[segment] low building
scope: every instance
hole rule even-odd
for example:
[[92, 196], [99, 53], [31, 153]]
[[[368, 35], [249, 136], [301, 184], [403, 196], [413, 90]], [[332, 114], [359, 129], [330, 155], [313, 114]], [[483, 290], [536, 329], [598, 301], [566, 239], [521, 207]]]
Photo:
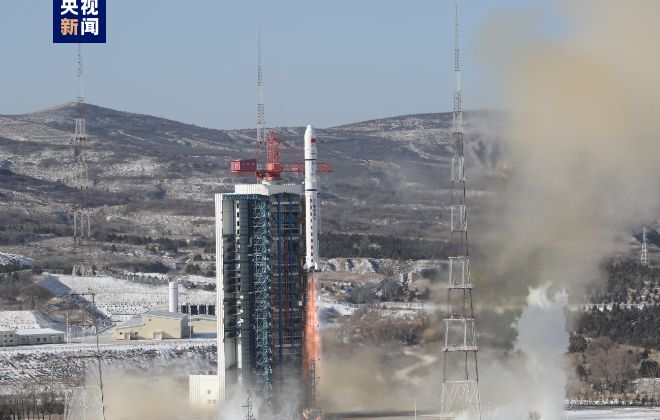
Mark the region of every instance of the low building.
[[198, 410], [212, 410], [218, 399], [219, 389], [218, 375], [214, 372], [207, 372], [207, 375], [189, 375], [189, 399], [191, 407]]
[[190, 337], [190, 328], [188, 324], [188, 316], [184, 314], [153, 309], [138, 315], [129, 321], [114, 328], [114, 338], [118, 340], [149, 340], [178, 339]]
[[47, 328], [38, 328], [36, 329], [26, 329], [16, 330], [15, 335], [15, 340], [17, 345], [51, 344], [65, 344], [65, 332]]
[[47, 328], [21, 329], [17, 330], [4, 327], [0, 327], [0, 335], [3, 339], [1, 344], [3, 347], [25, 345], [48, 344], [61, 344], [65, 343], [65, 332], [53, 329]]
[[8, 346], [12, 346], [16, 345], [15, 338], [15, 330], [6, 328], [4, 327], [0, 327], [0, 335], [2, 335], [3, 339], [3, 345], [4, 347]]
[[195, 334], [210, 333], [217, 334], [217, 317], [212, 315], [191, 315], [189, 318], [189, 325], [192, 329], [192, 333]]

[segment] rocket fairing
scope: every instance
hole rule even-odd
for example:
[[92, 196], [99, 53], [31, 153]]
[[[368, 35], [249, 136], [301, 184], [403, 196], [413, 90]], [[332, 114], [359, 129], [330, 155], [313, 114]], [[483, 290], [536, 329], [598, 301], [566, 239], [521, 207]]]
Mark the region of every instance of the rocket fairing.
[[312, 126], [308, 125], [304, 135], [305, 143], [304, 151], [305, 159], [305, 177], [306, 231], [306, 257], [305, 268], [310, 271], [319, 271], [319, 266], [318, 262], [319, 252], [318, 246], [317, 215], [318, 204], [317, 197], [317, 171], [316, 164], [317, 154], [316, 137], [315, 132]]

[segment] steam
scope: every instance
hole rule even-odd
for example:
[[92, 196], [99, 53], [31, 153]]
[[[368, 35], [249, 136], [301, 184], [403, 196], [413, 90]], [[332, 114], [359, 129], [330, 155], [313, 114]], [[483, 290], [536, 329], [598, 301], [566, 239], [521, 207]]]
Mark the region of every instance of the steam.
[[[657, 175], [657, 157], [660, 153], [659, 126], [657, 99], [660, 95], [660, 28], [656, 23], [660, 15], [660, 2], [565, 1], [560, 4], [561, 17], [567, 22], [564, 38], [546, 38], [538, 34], [545, 17], [537, 8], [513, 11], [495, 10], [478, 30], [471, 51], [510, 105], [510, 126], [503, 145], [504, 153], [496, 172], [503, 181], [490, 202], [479, 204], [487, 213], [483, 219], [476, 218], [471, 238], [481, 246], [482, 259], [474, 258], [472, 262], [484, 265], [475, 269], [477, 303], [485, 290], [495, 303], [522, 305], [527, 294], [526, 308], [518, 321], [518, 337], [514, 348], [523, 358], [485, 352], [489, 359], [482, 374], [484, 413], [490, 400], [497, 403], [494, 418], [523, 418], [527, 411], [537, 411], [545, 418], [559, 418], [565, 395], [567, 373], [560, 359], [569, 344], [562, 307], [568, 303], [568, 292], [577, 302], [585, 302], [587, 286], [605, 284], [600, 265], [609, 258], [626, 254], [630, 232], [655, 222], [660, 204], [660, 179]], [[556, 283], [539, 285], [547, 278], [557, 279]]]
[[527, 306], [517, 322], [518, 337], [514, 347], [515, 356], [508, 359], [500, 359], [490, 356], [482, 375], [482, 414], [487, 413], [489, 403], [495, 403], [492, 413], [493, 419], [500, 420], [515, 418], [526, 418], [527, 413], [534, 412], [540, 413], [543, 419], [562, 418], [565, 401], [565, 390], [569, 377], [565, 370], [563, 356], [569, 343], [569, 336], [565, 329], [564, 307], [568, 304], [568, 295], [563, 289], [550, 298], [548, 293], [551, 283], [547, 282], [541, 286], [528, 289]]
[[660, 29], [655, 23], [660, 15], [660, 2], [583, 1], [563, 3], [562, 11], [573, 32], [564, 39], [545, 39], [536, 34], [533, 25], [543, 22], [537, 10], [509, 11], [495, 10], [477, 32], [478, 41], [472, 49], [480, 63], [499, 82], [510, 105], [511, 123], [504, 147], [506, 159], [500, 162], [499, 174], [507, 180], [494, 201], [487, 203], [488, 219], [477, 223], [472, 238], [479, 244], [491, 243], [486, 253], [490, 278], [483, 279], [498, 288], [492, 290], [492, 296], [525, 298], [521, 293], [531, 281], [538, 285], [543, 278], [561, 279], [558, 284], [582, 300], [585, 285], [604, 282], [598, 264], [618, 251], [632, 230], [657, 219], [660, 186], [657, 174], [657, 157], [660, 153], [657, 98], [660, 94], [660, 54]]

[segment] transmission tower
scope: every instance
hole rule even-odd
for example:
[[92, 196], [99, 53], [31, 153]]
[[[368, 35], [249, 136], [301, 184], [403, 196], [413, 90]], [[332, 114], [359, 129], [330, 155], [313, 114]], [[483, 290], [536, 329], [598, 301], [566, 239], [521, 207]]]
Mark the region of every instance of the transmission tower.
[[243, 407], [245, 415], [244, 420], [256, 420], [256, 419], [253, 414], [252, 409], [251, 395], [250, 390], [246, 390], [247, 395], [247, 399], [246, 403]]
[[262, 75], [261, 52], [260, 33], [260, 29], [259, 27], [258, 44], [258, 111], [257, 134], [257, 142], [259, 145], [264, 143], [266, 136], [265, 124], [264, 107], [263, 88]]
[[[91, 323], [85, 319], [75, 324], [81, 328], [93, 328], [96, 344], [94, 351], [90, 350], [73, 353], [67, 357], [67, 375], [65, 386], [65, 420], [105, 420], [105, 398], [101, 363], [103, 357], [100, 351], [98, 334], [99, 328], [99, 322], [97, 309], [95, 305], [95, 293], [90, 292], [86, 293], [69, 293], [72, 301], [77, 297], [92, 296], [92, 312], [93, 318]], [[87, 317], [87, 309], [83, 298], [83, 318]], [[88, 365], [92, 365], [97, 362], [97, 369], [88, 369]], [[81, 372], [75, 372], [81, 363]]]
[[74, 219], [74, 239], [72, 261], [73, 265], [72, 276], [92, 276], [91, 240], [90, 234], [89, 185], [87, 167], [87, 149], [84, 113], [82, 57], [81, 46], [79, 42], [78, 47], [77, 101], [77, 110], [74, 147], [73, 181], [75, 193], [73, 213]]
[[481, 419], [477, 361], [477, 350], [475, 324], [472, 301], [472, 291], [474, 286], [470, 277], [466, 206], [463, 129], [462, 122], [459, 56], [457, 6], [456, 7], [455, 40], [455, 82], [452, 141], [452, 191], [451, 222], [448, 293], [445, 337], [442, 391], [442, 418], [455, 417], [462, 413], [474, 418]]
[[641, 255], [641, 264], [645, 266], [649, 266], [649, 261], [647, 245], [647, 240], [646, 229], [644, 226], [643, 231], [643, 237]]

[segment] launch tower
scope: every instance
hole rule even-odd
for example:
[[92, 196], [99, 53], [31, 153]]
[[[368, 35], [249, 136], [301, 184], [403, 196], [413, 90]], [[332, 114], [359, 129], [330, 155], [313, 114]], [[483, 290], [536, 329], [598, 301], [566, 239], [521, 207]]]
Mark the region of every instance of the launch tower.
[[461, 102], [457, 12], [456, 12], [455, 35], [455, 82], [452, 145], [453, 150], [452, 161], [452, 192], [449, 270], [449, 281], [447, 287], [447, 314], [445, 318], [445, 344], [443, 349], [444, 357], [442, 392], [442, 418], [454, 417], [464, 411], [472, 418], [481, 419], [477, 359], [478, 348], [476, 343], [475, 322], [472, 303], [472, 291], [474, 287], [470, 276], [467, 225], [463, 132]]
[[[316, 136], [312, 127], [308, 126], [305, 135], [305, 155], [271, 134], [250, 159], [231, 162], [231, 170], [237, 177], [257, 177], [261, 184], [237, 184], [233, 194], [215, 194], [218, 309], [218, 367], [220, 400], [224, 399], [225, 384], [241, 382], [245, 388], [256, 389], [256, 395], [268, 402], [275, 401], [274, 396], [287, 395], [299, 399], [306, 408], [313, 407], [316, 391], [315, 364], [314, 328], [308, 328], [316, 319], [314, 271], [318, 270], [318, 244], [316, 240], [316, 172], [334, 172], [329, 165], [316, 162]], [[285, 183], [280, 174], [287, 172], [305, 174], [305, 192], [301, 184]], [[288, 157], [288, 162], [282, 162], [283, 155]]]

